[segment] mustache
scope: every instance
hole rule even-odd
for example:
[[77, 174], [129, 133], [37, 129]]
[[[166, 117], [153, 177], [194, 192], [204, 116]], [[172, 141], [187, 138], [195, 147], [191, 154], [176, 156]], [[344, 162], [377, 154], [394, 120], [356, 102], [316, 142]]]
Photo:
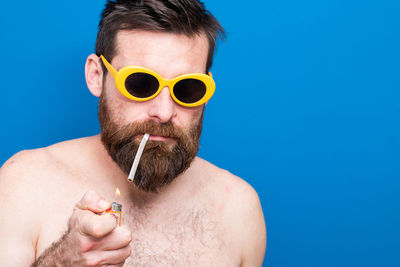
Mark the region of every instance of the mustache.
[[180, 139], [187, 137], [187, 134], [180, 128], [176, 126], [170, 121], [163, 123], [158, 123], [154, 121], [146, 121], [144, 122], [134, 122], [126, 125], [121, 128], [115, 130], [111, 135], [111, 139], [115, 140], [130, 140], [135, 137], [139, 135], [143, 135], [147, 133], [151, 135], [167, 137], [167, 138]]

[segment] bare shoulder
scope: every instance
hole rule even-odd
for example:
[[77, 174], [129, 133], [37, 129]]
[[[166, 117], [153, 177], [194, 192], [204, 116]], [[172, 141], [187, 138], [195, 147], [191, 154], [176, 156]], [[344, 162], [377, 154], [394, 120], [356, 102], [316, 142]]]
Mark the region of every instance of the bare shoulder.
[[40, 225], [36, 214], [37, 210], [37, 205], [40, 201], [40, 187], [35, 182], [36, 178], [41, 176], [35, 171], [35, 166], [40, 167], [40, 165], [44, 165], [47, 160], [48, 155], [43, 149], [31, 151], [23, 151], [16, 154], [7, 161], [0, 169], [0, 219], [0, 247], [5, 248], [0, 251], [0, 265], [5, 266], [26, 266], [34, 260], [36, 242], [38, 238], [40, 230]]
[[[76, 155], [82, 152], [85, 140], [76, 139], [75, 140], [59, 143], [48, 147], [30, 150], [26, 150], [19, 152], [13, 156], [0, 167], [0, 219], [0, 247], [5, 248], [0, 251], [0, 266], [25, 266], [31, 263], [34, 259], [37, 252], [36, 250], [43, 224], [43, 213], [54, 221], [60, 210], [67, 211], [65, 216], [69, 216], [69, 210], [72, 210], [67, 196], [73, 187], [69, 185], [73, 180], [73, 176], [69, 176], [66, 180], [66, 173], [70, 173], [71, 165], [67, 164]], [[54, 209], [54, 206], [59, 207], [59, 209]]]
[[60, 173], [70, 165], [74, 165], [69, 163], [73, 162], [78, 158], [77, 155], [82, 155], [86, 143], [88, 143], [90, 138], [81, 138], [62, 142], [46, 147], [36, 149], [20, 151], [6, 161], [0, 169], [0, 183], [4, 183], [8, 186], [13, 186], [22, 185], [25, 187], [32, 185], [39, 185], [43, 183], [49, 182], [49, 178], [53, 179], [55, 178], [52, 174]]
[[266, 248], [266, 229], [264, 217], [259, 197], [257, 193], [253, 187], [243, 179], [200, 158], [199, 164], [206, 174], [209, 193], [215, 196], [216, 200], [217, 211], [223, 215], [224, 226], [228, 234], [233, 239], [229, 240], [236, 245], [241, 254], [242, 262], [241, 266], [261, 266], [262, 264]]
[[[23, 189], [24, 188], [28, 189], [30, 187], [34, 189], [33, 185], [40, 182], [42, 176], [41, 170], [45, 169], [46, 165], [50, 165], [50, 158], [49, 154], [45, 148], [39, 148], [41, 149], [27, 150], [21, 151], [14, 155], [7, 161], [4, 164], [0, 169], [0, 189], [3, 197], [6, 196], [15, 196], [19, 192], [19, 188]], [[25, 195], [29, 194], [30, 190], [24, 192]]]
[[[68, 162], [74, 159], [73, 153], [77, 154], [79, 145], [85, 141], [78, 139], [74, 140], [58, 143], [48, 147], [22, 151], [17, 153], [8, 160], [4, 164], [0, 169], [0, 196], [2, 199], [6, 198], [10, 201], [13, 200], [34, 198], [37, 200], [45, 193], [46, 189], [59, 180], [68, 167]], [[27, 209], [39, 202], [37, 201], [27, 202], [23, 206]], [[2, 200], [0, 204], [4, 203]]]
[[[90, 159], [90, 155], [95, 153], [90, 151], [93, 146], [95, 137], [88, 137], [61, 142], [47, 147], [23, 151], [19, 152], [10, 158], [0, 169], [0, 190], [2, 197], [6, 197], [10, 199], [35, 199], [35, 201], [25, 203], [24, 208], [31, 208], [31, 205], [45, 204], [40, 202], [41, 198], [45, 200], [54, 196], [50, 195], [55, 192], [61, 193], [67, 191], [69, 186], [72, 187], [83, 183], [82, 178], [86, 174], [81, 170], [89, 169], [86, 167]], [[19, 192], [23, 196], [18, 196]]]
[[247, 211], [251, 208], [257, 208], [261, 207], [258, 195], [254, 188], [248, 183], [243, 179], [235, 175], [228, 171], [218, 167], [203, 159], [197, 158], [199, 162], [199, 169], [201, 168], [205, 178], [207, 179], [206, 183], [208, 184], [209, 189], [217, 191], [219, 195], [225, 199], [229, 200], [233, 207], [238, 208], [237, 203], [241, 207], [243, 212]]

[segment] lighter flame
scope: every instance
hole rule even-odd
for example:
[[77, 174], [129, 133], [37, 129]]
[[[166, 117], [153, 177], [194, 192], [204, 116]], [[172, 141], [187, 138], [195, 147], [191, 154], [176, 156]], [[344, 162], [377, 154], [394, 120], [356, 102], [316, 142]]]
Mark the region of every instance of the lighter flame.
[[115, 195], [119, 197], [120, 196], [120, 192], [119, 188], [116, 188], [115, 194], [117, 194]]

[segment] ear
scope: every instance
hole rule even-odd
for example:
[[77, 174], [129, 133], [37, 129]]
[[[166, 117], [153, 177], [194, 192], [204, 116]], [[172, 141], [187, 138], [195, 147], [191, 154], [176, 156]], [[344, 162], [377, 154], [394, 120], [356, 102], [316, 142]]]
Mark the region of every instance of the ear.
[[85, 68], [85, 76], [87, 85], [90, 91], [94, 96], [99, 97], [101, 94], [103, 87], [103, 73], [102, 66], [100, 60], [100, 59], [96, 54], [93, 54], [89, 55], [86, 61]]

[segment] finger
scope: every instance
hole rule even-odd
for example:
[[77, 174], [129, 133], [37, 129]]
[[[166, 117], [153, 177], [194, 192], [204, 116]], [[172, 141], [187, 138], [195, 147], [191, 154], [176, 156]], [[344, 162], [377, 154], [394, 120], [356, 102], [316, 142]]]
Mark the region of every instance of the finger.
[[84, 210], [89, 210], [97, 213], [102, 212], [110, 208], [111, 204], [110, 202], [105, 199], [100, 195], [96, 192], [92, 190], [89, 190], [76, 205], [77, 208]]
[[107, 264], [115, 264], [117, 265], [122, 263], [123, 264], [127, 258], [131, 255], [131, 246], [127, 246], [117, 250], [107, 251], [106, 252], [107, 260]]
[[122, 226], [120, 227], [116, 227], [113, 231], [113, 232], [106, 236], [99, 242], [95, 245], [95, 249], [108, 250], [114, 250], [122, 248], [128, 246], [132, 240], [132, 234], [128, 227], [126, 226]]
[[131, 248], [132, 247], [128, 246], [117, 250], [107, 251], [92, 251], [85, 254], [85, 263], [89, 266], [104, 266], [113, 265], [122, 266], [127, 258], [131, 255]]
[[79, 222], [79, 231], [83, 234], [97, 239], [105, 236], [112, 232], [117, 225], [115, 218], [109, 214], [105, 214], [99, 215], [88, 212], [82, 216]]

